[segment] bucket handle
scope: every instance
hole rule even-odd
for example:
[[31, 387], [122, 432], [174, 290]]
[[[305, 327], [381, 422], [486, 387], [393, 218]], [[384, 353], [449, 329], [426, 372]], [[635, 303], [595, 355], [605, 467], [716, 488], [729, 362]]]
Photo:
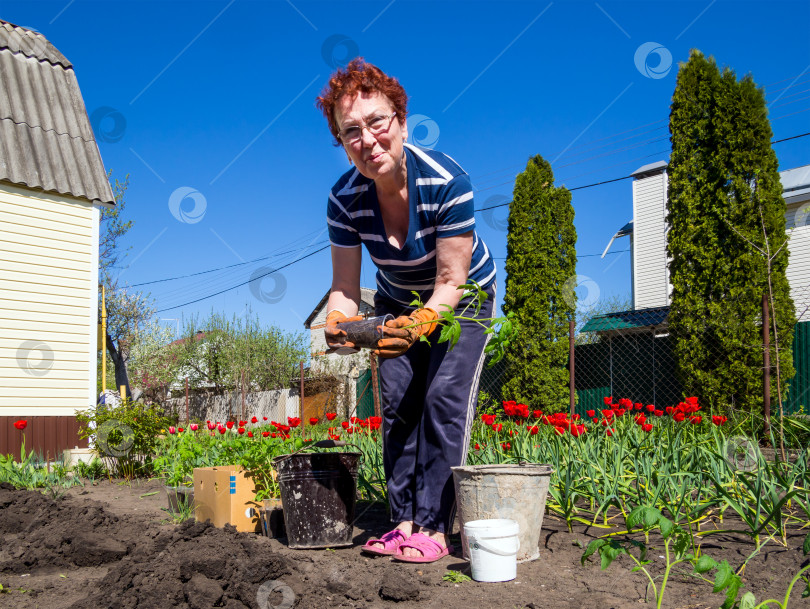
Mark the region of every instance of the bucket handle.
[[470, 544], [475, 544], [480, 548], [488, 552], [501, 556], [510, 556], [517, 553], [520, 548], [520, 542], [518, 538], [515, 539], [517, 546], [514, 552], [506, 552], [499, 549], [491, 546], [472, 536], [471, 536], [469, 540]]

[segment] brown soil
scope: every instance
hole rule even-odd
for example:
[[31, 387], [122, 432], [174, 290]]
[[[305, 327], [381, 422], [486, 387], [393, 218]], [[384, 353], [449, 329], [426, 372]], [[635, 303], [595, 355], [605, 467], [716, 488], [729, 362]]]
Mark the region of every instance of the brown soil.
[[[331, 550], [291, 550], [281, 541], [189, 521], [178, 525], [169, 523], [165, 495], [157, 482], [118, 484], [107, 481], [72, 490], [57, 500], [39, 493], [15, 490], [0, 484], [0, 585], [0, 606], [12, 608], [74, 609], [259, 608], [257, 593], [268, 600], [261, 609], [289, 607], [307, 608], [372, 607], [467, 609], [471, 607], [517, 609], [584, 607], [625, 609], [643, 606], [646, 584], [643, 574], [630, 572], [630, 560], [622, 556], [604, 572], [597, 561], [580, 566], [581, 549], [604, 531], [579, 526], [570, 534], [562, 521], [546, 515], [540, 560], [518, 566], [517, 580], [496, 585], [469, 581], [457, 584], [441, 580], [448, 569], [469, 573], [468, 565], [458, 554], [428, 565], [411, 565], [362, 555], [357, 546], [389, 529], [385, 509], [378, 505], [358, 505], [354, 548]], [[800, 549], [806, 530], [789, 534], [787, 548], [772, 541], [749, 563], [744, 573], [745, 591], [753, 591], [759, 599], [783, 596], [790, 579], [806, 561]], [[724, 596], [711, 594], [711, 585], [689, 575], [687, 566], [669, 579], [664, 607], [698, 609], [720, 606]], [[727, 559], [736, 569], [755, 548], [745, 536], [713, 535], [704, 540], [703, 551], [718, 560]], [[662, 574], [661, 546], [650, 552], [652, 573]], [[802, 584], [795, 589], [793, 602], [798, 605]]]

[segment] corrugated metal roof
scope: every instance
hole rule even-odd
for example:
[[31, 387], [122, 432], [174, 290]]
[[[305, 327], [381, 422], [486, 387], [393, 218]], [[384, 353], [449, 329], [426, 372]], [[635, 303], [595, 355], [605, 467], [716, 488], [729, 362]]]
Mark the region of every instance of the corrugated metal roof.
[[668, 306], [611, 313], [593, 317], [582, 327], [581, 332], [602, 332], [643, 328], [663, 325], [667, 319], [669, 311]]
[[89, 120], [72, 64], [42, 35], [0, 20], [0, 180], [37, 189], [84, 198], [96, 202], [114, 204], [114, 198]]

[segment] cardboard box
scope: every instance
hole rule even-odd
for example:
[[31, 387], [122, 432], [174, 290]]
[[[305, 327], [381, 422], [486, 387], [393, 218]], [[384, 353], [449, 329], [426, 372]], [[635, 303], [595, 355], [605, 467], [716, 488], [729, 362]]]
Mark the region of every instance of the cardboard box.
[[231, 524], [240, 532], [260, 532], [259, 505], [254, 501], [255, 493], [254, 483], [246, 476], [238, 464], [218, 467], [198, 468], [193, 469], [195, 513], [195, 517], [198, 522], [210, 521], [215, 527], [222, 527], [226, 524]]

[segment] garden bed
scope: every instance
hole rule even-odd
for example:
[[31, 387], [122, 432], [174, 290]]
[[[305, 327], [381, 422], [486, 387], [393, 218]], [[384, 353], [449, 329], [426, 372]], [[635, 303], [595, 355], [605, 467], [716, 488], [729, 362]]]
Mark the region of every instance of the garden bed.
[[[468, 565], [458, 554], [429, 565], [410, 565], [362, 555], [358, 548], [367, 538], [384, 533], [388, 524], [383, 504], [359, 503], [353, 548], [330, 550], [291, 550], [279, 540], [192, 523], [172, 524], [164, 510], [166, 497], [159, 482], [118, 483], [106, 481], [71, 489], [58, 500], [37, 492], [0, 488], [0, 605], [11, 608], [96, 609], [246, 607], [257, 608], [257, 592], [276, 586], [265, 607], [283, 607], [284, 593], [300, 608], [376, 607], [509, 608], [571, 607], [622, 608], [655, 607], [653, 599], [643, 605], [647, 582], [643, 574], [630, 572], [631, 560], [622, 555], [604, 572], [597, 559], [581, 567], [580, 560], [589, 541], [607, 532], [576, 523], [571, 533], [563, 521], [548, 513], [545, 517], [540, 560], [519, 565], [516, 581], [499, 584], [443, 581], [448, 570], [468, 572]], [[758, 599], [783, 597], [790, 579], [806, 561], [801, 549], [807, 530], [788, 530], [787, 548], [772, 540], [749, 562], [743, 574], [744, 591], [754, 592]], [[721, 606], [725, 596], [712, 594], [712, 585], [695, 578], [689, 565], [670, 576], [664, 607], [698, 609]], [[736, 569], [755, 548], [749, 537], [724, 533], [703, 538], [703, 550], [717, 560], [726, 559]], [[653, 532], [650, 569], [653, 575], [663, 573], [662, 544]], [[801, 606], [801, 583], [795, 587], [791, 606]]]

